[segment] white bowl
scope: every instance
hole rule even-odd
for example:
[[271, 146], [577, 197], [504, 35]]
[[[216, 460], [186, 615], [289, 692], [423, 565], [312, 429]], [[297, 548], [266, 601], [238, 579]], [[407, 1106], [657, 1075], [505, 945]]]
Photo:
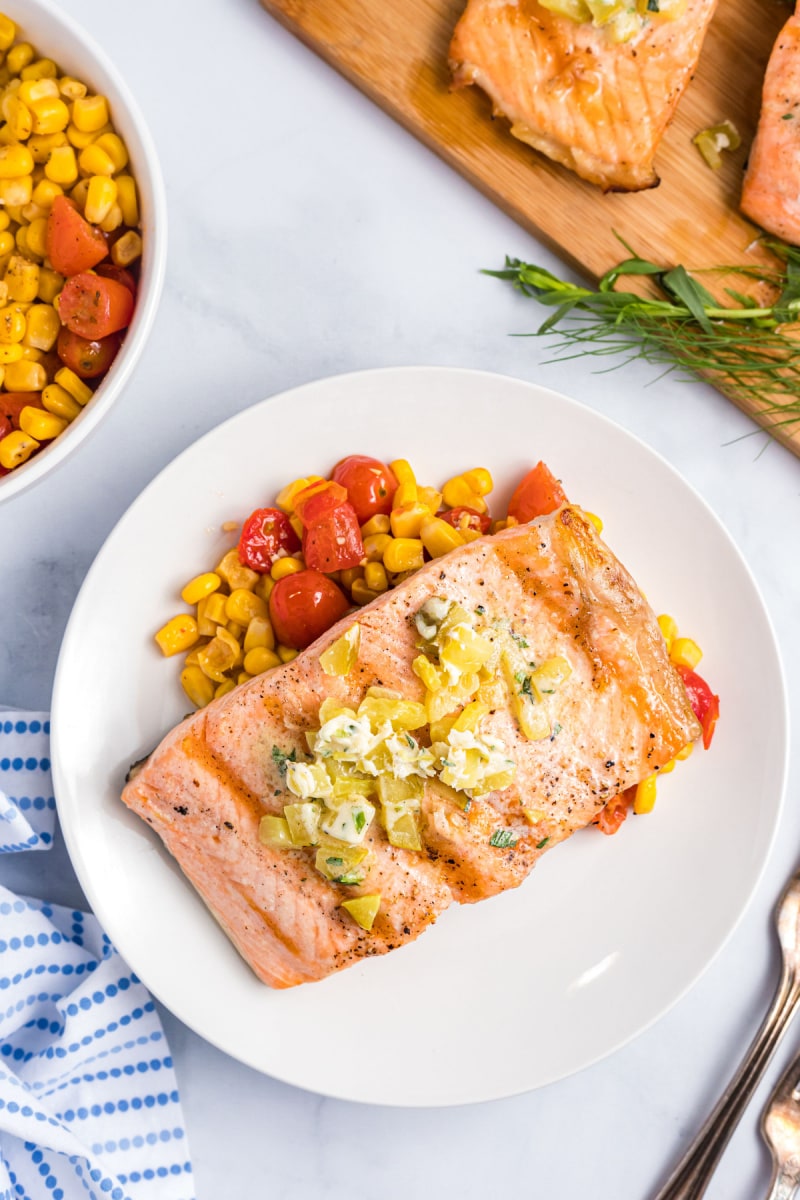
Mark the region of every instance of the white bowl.
[[130, 169], [137, 182], [144, 249], [135, 314], [118, 355], [87, 406], [67, 429], [33, 458], [0, 479], [0, 502], [7, 500], [46, 476], [77, 449], [118, 399], [133, 372], [151, 328], [162, 290], [166, 258], [167, 220], [164, 186], [155, 148], [143, 118], [122, 77], [93, 39], [49, 0], [4, 0], [3, 11], [17, 24], [19, 33], [32, 43], [41, 55], [55, 59], [61, 69], [85, 81], [93, 91], [106, 95], [110, 103], [112, 122], [128, 147], [131, 163]]

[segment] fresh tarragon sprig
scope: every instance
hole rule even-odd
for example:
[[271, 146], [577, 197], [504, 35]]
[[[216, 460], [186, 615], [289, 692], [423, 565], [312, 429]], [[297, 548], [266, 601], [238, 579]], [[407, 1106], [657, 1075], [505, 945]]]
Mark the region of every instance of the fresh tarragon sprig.
[[[607, 271], [594, 289], [559, 279], [546, 269], [508, 257], [503, 270], [486, 270], [485, 274], [511, 282], [516, 289], [554, 310], [530, 336], [548, 335], [557, 339], [554, 362], [589, 354], [596, 356], [624, 356], [625, 362], [638, 358], [708, 380], [755, 404], [772, 425], [788, 425], [800, 419], [800, 250], [772, 240], [763, 243], [777, 258], [779, 266], [732, 266], [712, 269], [715, 274], [744, 277], [769, 285], [777, 297], [766, 307], [731, 287], [723, 289], [733, 305], [723, 305], [683, 266], [667, 268], [642, 259], [623, 243], [631, 256]], [[617, 289], [618, 282], [626, 276], [647, 276], [661, 293], [653, 298]]]

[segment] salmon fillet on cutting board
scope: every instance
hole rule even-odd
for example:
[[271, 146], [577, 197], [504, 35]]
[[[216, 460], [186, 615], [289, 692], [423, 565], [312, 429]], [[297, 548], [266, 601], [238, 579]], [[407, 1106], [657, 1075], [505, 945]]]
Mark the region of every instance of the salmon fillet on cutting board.
[[536, 0], [469, 0], [451, 39], [449, 58], [455, 87], [477, 84], [491, 99], [495, 114], [506, 116], [516, 137], [605, 190], [636, 191], [659, 184], [653, 160], [661, 138], [696, 67], [716, 0], [688, 0], [685, 11], [676, 19], [651, 19], [629, 41], [614, 43], [603, 28], [551, 12]]
[[741, 207], [744, 213], [763, 229], [791, 243], [800, 244], [800, 4], [780, 33], [770, 57], [763, 86], [762, 105], [757, 131], [750, 153], [742, 190]]
[[[323, 978], [367, 956], [382, 954], [418, 937], [452, 902], [475, 902], [520, 884], [541, 854], [593, 820], [612, 796], [655, 771], [701, 733], [680, 678], [669, 661], [657, 620], [636, 585], [577, 507], [565, 506], [551, 515], [473, 542], [431, 562], [394, 589], [347, 617], [291, 662], [248, 681], [176, 726], [123, 789], [122, 800], [153, 827], [257, 976], [275, 988]], [[505, 684], [496, 684], [497, 703], [481, 724], [481, 734], [502, 740], [517, 769], [512, 785], [474, 800], [466, 813], [456, 794], [435, 779], [426, 780], [422, 802], [422, 852], [395, 848], [375, 820], [366, 834], [373, 862], [360, 888], [331, 883], [315, 871], [313, 848], [279, 850], [259, 842], [259, 819], [291, 802], [277, 758], [294, 751], [301, 760], [308, 754], [304, 733], [319, 727], [319, 704], [327, 697], [356, 708], [370, 686], [389, 687], [407, 699], [422, 700], [425, 688], [410, 666], [419, 651], [415, 615], [434, 596], [457, 602], [470, 612], [481, 609], [486, 628], [512, 628], [536, 663], [557, 655], [567, 658], [573, 673], [546, 702], [554, 735], [538, 742], [525, 738], [512, 714]], [[356, 620], [361, 628], [357, 662], [344, 678], [324, 674], [319, 655]], [[381, 906], [371, 932], [364, 931], [340, 906], [343, 899], [380, 892]], [[492, 846], [489, 839], [499, 827], [519, 838], [514, 846]]]

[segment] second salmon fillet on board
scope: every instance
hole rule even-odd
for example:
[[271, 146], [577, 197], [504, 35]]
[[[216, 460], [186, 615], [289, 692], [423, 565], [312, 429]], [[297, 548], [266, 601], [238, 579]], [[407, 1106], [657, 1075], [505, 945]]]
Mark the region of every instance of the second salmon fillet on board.
[[[274, 988], [318, 980], [365, 957], [383, 954], [417, 937], [453, 902], [475, 902], [521, 884], [540, 855], [594, 820], [611, 797], [659, 769], [701, 733], [680, 678], [670, 662], [657, 620], [633, 580], [579, 509], [566, 505], [553, 514], [468, 544], [428, 564], [394, 589], [347, 617], [291, 662], [244, 683], [177, 726], [132, 777], [121, 797], [160, 837], [256, 975]], [[382, 820], [371, 820], [363, 845], [370, 851], [364, 880], [355, 886], [326, 878], [315, 868], [315, 847], [283, 848], [260, 842], [259, 825], [265, 814], [279, 815], [296, 798], [287, 792], [287, 762], [309, 762], [308, 732], [318, 730], [323, 700], [356, 709], [372, 687], [418, 703], [427, 697], [424, 683], [412, 666], [426, 632], [423, 605], [444, 610], [459, 604], [487, 640], [496, 639], [523, 665], [516, 674], [490, 676], [480, 734], [516, 766], [510, 784], [473, 798], [434, 777], [423, 780], [419, 816], [420, 849], [391, 845]], [[533, 740], [521, 730], [519, 705], [537, 705], [526, 671], [555, 660], [563, 680], [538, 698], [547, 731]], [[356, 623], [360, 630], [357, 654], [344, 675], [327, 674], [319, 657]], [[380, 895], [380, 907], [371, 930], [362, 928], [341, 905], [354, 897]], [[409, 741], [424, 747], [430, 740], [430, 727], [421, 727]]]
[[800, 245], [800, 18], [797, 11], [789, 19], [780, 34], [770, 57], [763, 86], [762, 105], [756, 136], [750, 152], [743, 187], [741, 205], [743, 212], [765, 230], [788, 242]]
[[652, 17], [627, 41], [613, 42], [607, 28], [557, 14], [535, 0], [469, 0], [451, 41], [449, 56], [455, 87], [477, 84], [489, 95], [496, 114], [506, 116], [516, 137], [605, 190], [640, 190], [658, 185], [653, 156], [697, 63], [716, 0], [690, 0], [675, 19]]

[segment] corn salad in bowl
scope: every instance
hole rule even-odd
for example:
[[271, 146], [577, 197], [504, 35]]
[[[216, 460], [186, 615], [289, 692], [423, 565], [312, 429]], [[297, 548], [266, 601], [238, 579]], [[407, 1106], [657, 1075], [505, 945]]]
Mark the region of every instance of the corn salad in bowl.
[[144, 124], [117, 73], [86, 35], [43, 0], [30, 0], [0, 15], [0, 501], [36, 481], [71, 452], [104, 415], [130, 375], [152, 322], [163, 279], [166, 221], [159, 167]]

